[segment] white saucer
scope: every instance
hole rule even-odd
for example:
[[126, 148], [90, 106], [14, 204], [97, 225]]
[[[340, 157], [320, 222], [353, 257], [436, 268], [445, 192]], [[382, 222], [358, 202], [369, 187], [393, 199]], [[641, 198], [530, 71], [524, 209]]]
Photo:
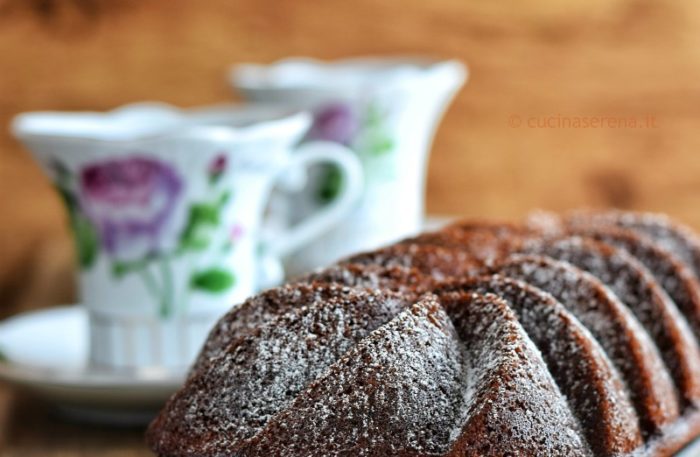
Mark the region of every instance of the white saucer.
[[124, 373], [96, 370], [88, 366], [88, 336], [87, 313], [83, 307], [76, 305], [24, 313], [0, 322], [0, 352], [2, 356], [0, 363], [0, 379], [30, 391], [53, 403], [60, 411], [73, 418], [95, 422], [130, 425], [146, 423], [153, 417], [167, 399], [184, 381], [184, 373], [172, 373], [152, 370]]
[[696, 457], [700, 456], [700, 439], [697, 439], [694, 441], [681, 451], [677, 453], [675, 457]]

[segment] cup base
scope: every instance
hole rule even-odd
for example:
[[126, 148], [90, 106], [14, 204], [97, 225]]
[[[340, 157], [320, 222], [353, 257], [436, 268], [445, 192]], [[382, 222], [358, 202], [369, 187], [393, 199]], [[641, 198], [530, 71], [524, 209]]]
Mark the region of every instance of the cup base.
[[106, 313], [92, 309], [88, 311], [90, 343], [89, 362], [92, 369], [114, 371], [137, 371], [142, 374], [151, 371], [156, 373], [169, 372], [183, 372], [187, 370], [199, 351], [217, 317], [210, 314], [191, 314], [165, 319], [156, 317], [128, 316]]

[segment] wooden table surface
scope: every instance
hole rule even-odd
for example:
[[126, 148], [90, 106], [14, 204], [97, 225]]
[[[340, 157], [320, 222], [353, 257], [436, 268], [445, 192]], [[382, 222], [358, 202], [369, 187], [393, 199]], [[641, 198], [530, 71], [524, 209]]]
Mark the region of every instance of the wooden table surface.
[[154, 457], [144, 443], [144, 429], [140, 427], [128, 428], [119, 428], [90, 425], [72, 422], [60, 417], [46, 404], [6, 386], [0, 386], [0, 456], [7, 457]]

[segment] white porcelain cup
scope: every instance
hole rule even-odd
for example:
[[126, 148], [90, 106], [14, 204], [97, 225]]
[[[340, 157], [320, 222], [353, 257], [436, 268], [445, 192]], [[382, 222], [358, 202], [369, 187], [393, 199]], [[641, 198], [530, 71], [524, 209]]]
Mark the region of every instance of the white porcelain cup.
[[[282, 279], [278, 258], [300, 248], [339, 221], [351, 209], [361, 192], [361, 167], [355, 155], [337, 144], [318, 142], [296, 146], [312, 122], [309, 113], [274, 110], [260, 107], [219, 107], [181, 111], [165, 104], [134, 104], [106, 113], [71, 113], [49, 112], [26, 113], [16, 117], [11, 130], [29, 149], [55, 185], [66, 206], [79, 260], [81, 298], [89, 313], [91, 350], [90, 361], [97, 367], [116, 369], [153, 369], [184, 370], [193, 359], [213, 323], [227, 310], [253, 293]], [[341, 197], [332, 205], [310, 215], [269, 242], [262, 253], [260, 235], [264, 209], [274, 184], [291, 171], [320, 163], [329, 163], [342, 170], [345, 185]]]
[[[233, 67], [230, 74], [231, 85], [248, 100], [310, 110], [315, 114], [314, 124], [303, 141], [327, 140], [349, 147], [361, 161], [364, 174], [364, 188], [362, 197], [345, 220], [287, 259], [285, 265], [289, 274], [293, 276], [329, 263], [355, 252], [375, 248], [413, 234], [421, 229], [424, 217], [425, 178], [430, 148], [435, 130], [450, 101], [466, 80], [467, 72], [464, 65], [454, 60], [443, 61], [426, 58], [358, 58], [327, 62], [304, 58], [292, 58], [266, 65], [242, 64]], [[312, 183], [297, 195], [286, 200], [289, 223], [337, 200], [337, 189], [342, 180], [338, 170], [327, 168], [312, 172]]]

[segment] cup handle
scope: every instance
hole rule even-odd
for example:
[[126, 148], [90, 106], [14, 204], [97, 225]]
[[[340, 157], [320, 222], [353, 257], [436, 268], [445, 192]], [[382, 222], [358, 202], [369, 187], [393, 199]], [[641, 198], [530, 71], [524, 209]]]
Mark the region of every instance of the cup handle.
[[283, 282], [285, 274], [281, 260], [277, 257], [268, 253], [262, 253], [258, 260], [257, 277], [257, 282], [256, 286], [258, 290], [262, 290], [277, 286]]
[[336, 143], [321, 141], [315, 141], [301, 145], [294, 153], [289, 165], [288, 169], [302, 169], [317, 163], [333, 164], [337, 166], [341, 174], [343, 186], [339, 195], [331, 202], [305, 220], [292, 227], [282, 236], [268, 242], [268, 253], [274, 257], [281, 258], [295, 251], [313, 240], [333, 226], [341, 221], [355, 205], [363, 193], [363, 180], [362, 167], [358, 158], [350, 149]]

